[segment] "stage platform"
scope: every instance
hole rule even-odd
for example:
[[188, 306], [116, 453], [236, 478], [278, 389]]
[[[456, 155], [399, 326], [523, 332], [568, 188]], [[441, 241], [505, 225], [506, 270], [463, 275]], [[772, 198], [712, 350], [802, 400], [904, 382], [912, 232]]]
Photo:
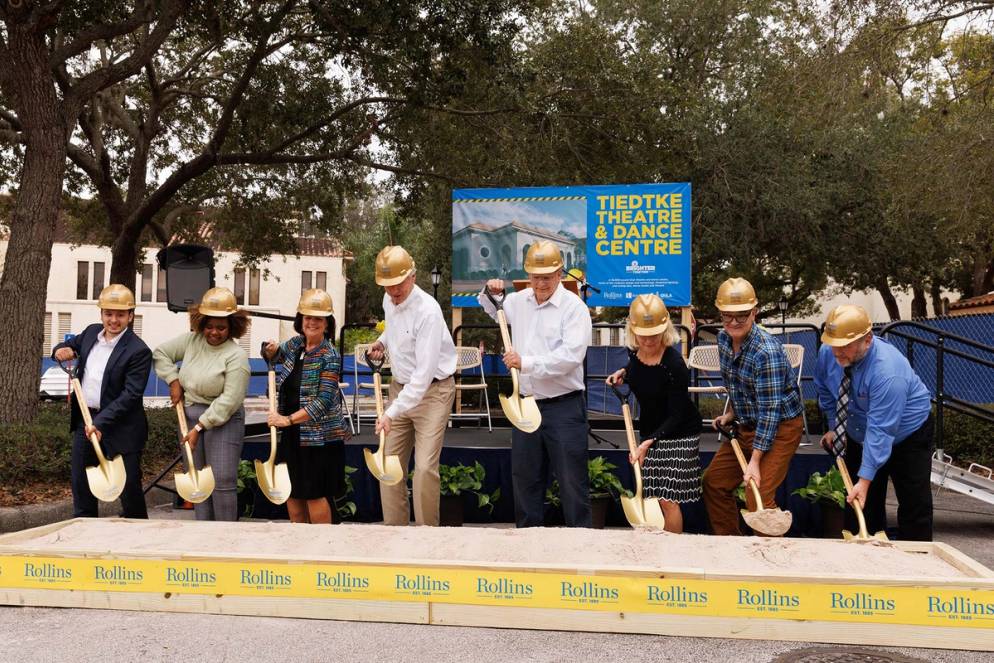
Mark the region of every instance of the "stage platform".
[[[478, 508], [474, 494], [463, 495], [466, 523], [514, 522], [513, 493], [510, 456], [511, 428], [495, 428], [491, 433], [485, 428], [460, 427], [447, 429], [440, 462], [449, 465], [481, 463], [486, 472], [483, 490], [490, 495], [498, 486], [501, 492], [492, 514]], [[793, 524], [787, 536], [819, 536], [822, 530], [821, 509], [800, 497], [789, 495], [794, 490], [807, 485], [808, 479], [813, 472], [826, 472], [832, 465], [832, 459], [816, 444], [817, 437], [811, 436], [812, 445], [801, 447], [791, 463], [787, 477], [777, 493], [777, 504], [784, 505], [793, 513]], [[375, 449], [378, 443], [369, 425], [362, 428], [362, 433], [353, 437], [346, 446], [346, 464], [357, 469], [351, 476], [355, 492], [348, 498], [358, 507], [355, 519], [360, 522], [376, 522], [382, 520], [379, 484], [366, 469], [362, 448]], [[617, 467], [615, 471], [624, 486], [631, 491], [634, 481], [623, 431], [596, 428], [588, 439], [589, 457], [602, 456]], [[696, 502], [682, 505], [686, 531], [692, 533], [708, 533], [708, 525], [703, 503]], [[242, 457], [251, 460], [265, 458], [269, 451], [268, 432], [246, 436]], [[285, 506], [274, 506], [258, 493], [254, 499], [256, 517], [271, 519], [286, 518]], [[701, 469], [707, 466], [718, 447], [717, 435], [710, 429], [701, 433]], [[627, 526], [620, 503], [614, 501], [608, 507], [607, 526]], [[559, 513], [550, 508], [547, 517], [548, 524], [556, 524]], [[260, 427], [251, 425], [246, 432], [255, 434]], [[595, 419], [591, 422], [596, 426], [599, 420]]]

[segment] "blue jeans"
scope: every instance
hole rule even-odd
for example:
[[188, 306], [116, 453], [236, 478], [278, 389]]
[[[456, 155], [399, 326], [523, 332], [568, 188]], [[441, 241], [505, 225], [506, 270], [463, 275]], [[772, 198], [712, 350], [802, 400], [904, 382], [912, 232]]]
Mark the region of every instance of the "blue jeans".
[[544, 496], [551, 474], [558, 480], [566, 527], [591, 527], [591, 514], [588, 472], [588, 434], [589, 428], [583, 394], [579, 393], [559, 401], [538, 404], [542, 417], [541, 427], [533, 433], [525, 433], [517, 429], [512, 430], [512, 479], [517, 527], [535, 527], [544, 525]]

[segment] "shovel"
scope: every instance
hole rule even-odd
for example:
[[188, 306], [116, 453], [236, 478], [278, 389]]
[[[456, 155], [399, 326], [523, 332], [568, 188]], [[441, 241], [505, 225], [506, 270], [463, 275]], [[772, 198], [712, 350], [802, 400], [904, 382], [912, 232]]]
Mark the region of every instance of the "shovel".
[[[126, 472], [122, 456], [119, 455], [109, 461], [103, 453], [98, 438], [94, 434], [89, 437], [98, 460], [98, 466], [87, 466], [85, 471], [89, 487], [93, 495], [98, 499], [105, 502], [112, 502], [118, 498], [124, 489], [126, 481]], [[71, 380], [71, 387], [76, 399], [86, 427], [92, 427], [92, 420], [81, 385], [77, 377], [75, 367], [67, 367], [63, 362], [59, 361], [59, 367], [68, 374]]]
[[[519, 389], [518, 371], [514, 368], [510, 368], [513, 390], [511, 395], [499, 394], [499, 399], [505, 415], [512, 424], [521, 431], [528, 433], [534, 432], [541, 426], [541, 415], [534, 396], [521, 396]], [[498, 299], [486, 287], [483, 291], [496, 308], [498, 321], [505, 352], [512, 349], [506, 320], [503, 309], [503, 303], [507, 293], [501, 293]]]
[[[375, 453], [367, 449], [363, 449], [366, 464], [369, 470], [377, 480], [386, 485], [395, 485], [404, 479], [404, 472], [398, 455], [385, 455], [385, 433], [381, 430], [379, 434], [379, 447]], [[382, 418], [384, 410], [382, 396], [381, 369], [385, 360], [383, 357], [378, 363], [370, 358], [367, 351], [364, 358], [373, 372], [377, 416]]]
[[[186, 473], [174, 473], [174, 480], [176, 491], [187, 501], [194, 503], [201, 503], [209, 498], [215, 488], [215, 481], [211, 465], [205, 465], [200, 471], [196, 469], [189, 443], [181, 441], [185, 453], [188, 469]], [[188, 433], [187, 423], [183, 403], [179, 401], [175, 407], [177, 412], [181, 439], [185, 438]]]
[[[843, 540], [861, 543], [873, 541], [890, 542], [885, 531], [879, 531], [871, 536], [868, 532], [862, 507], [859, 501], [854, 499], [851, 504], [857, 516], [859, 531], [855, 535], [847, 530], [843, 530]], [[854, 489], [850, 474], [843, 457], [845, 448], [844, 444], [833, 444], [825, 447], [828, 452], [834, 456], [848, 494], [852, 493]]]
[[[290, 497], [291, 483], [286, 463], [275, 464], [277, 444], [277, 432], [275, 426], [270, 426], [270, 455], [266, 461], [255, 460], [254, 464], [258, 485], [267, 499], [274, 504], [283, 504]], [[275, 370], [271, 359], [267, 359], [268, 373], [269, 413], [276, 413], [276, 399]], [[265, 357], [265, 343], [263, 343], [263, 356]]]
[[[621, 495], [621, 502], [626, 518], [633, 527], [653, 527], [662, 529], [665, 525], [665, 519], [658, 500], [654, 499], [644, 499], [642, 491], [642, 479], [640, 462], [636, 461], [632, 464], [635, 480], [635, 495], [631, 497]], [[622, 410], [630, 453], [635, 456], [637, 448], [631, 414], [627, 397], [614, 385], [610, 385], [622, 405]]]
[[[752, 490], [757, 506], [756, 511], [751, 512], [746, 509], [741, 509], [743, 518], [748, 526], [755, 531], [768, 536], [781, 537], [790, 527], [792, 523], [792, 513], [777, 509], [764, 509], [763, 501], [757, 485], [751, 478], [748, 483]], [[737, 439], [734, 424], [731, 432], [718, 428], [719, 432], [729, 438], [732, 448], [744, 474], [747, 468], [747, 463]]]

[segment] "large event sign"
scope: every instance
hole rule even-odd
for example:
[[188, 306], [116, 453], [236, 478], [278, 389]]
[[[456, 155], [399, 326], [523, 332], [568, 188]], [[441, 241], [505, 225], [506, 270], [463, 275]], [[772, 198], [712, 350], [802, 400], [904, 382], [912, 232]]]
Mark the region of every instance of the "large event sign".
[[691, 185], [687, 183], [651, 184], [491, 189], [457, 189], [453, 191], [452, 305], [457, 308], [478, 306], [476, 296], [488, 278], [501, 278], [507, 281], [528, 278], [523, 268], [525, 254], [537, 239], [553, 241], [561, 249], [567, 270], [581, 274], [601, 292], [589, 291], [589, 306], [626, 306], [637, 294], [656, 293], [670, 306], [688, 306], [691, 302]]

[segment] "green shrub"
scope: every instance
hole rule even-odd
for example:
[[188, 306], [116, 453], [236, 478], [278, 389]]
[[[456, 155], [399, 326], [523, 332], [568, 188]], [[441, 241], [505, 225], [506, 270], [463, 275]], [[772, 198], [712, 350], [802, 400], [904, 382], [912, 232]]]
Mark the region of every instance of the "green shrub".
[[[989, 467], [994, 466], [994, 424], [986, 422], [969, 415], [945, 410], [944, 415], [942, 446], [944, 453], [952, 457], [957, 465], [966, 467], [971, 463], [977, 463]], [[992, 405], [985, 406], [990, 409]]]
[[[0, 424], [0, 483], [10, 488], [38, 482], [69, 484], [71, 444], [69, 428], [69, 406], [64, 402], [40, 404], [36, 418], [29, 424]], [[142, 458], [143, 475], [148, 481], [179, 454], [177, 417], [174, 409], [166, 407], [145, 409], [149, 424], [149, 435]]]
[[500, 487], [491, 494], [482, 492], [483, 483], [485, 476], [485, 469], [477, 460], [472, 467], [459, 464], [454, 466], [439, 464], [440, 484], [440, 494], [447, 496], [459, 496], [465, 491], [473, 493], [477, 496], [478, 507], [492, 513], [495, 503], [500, 497]]

